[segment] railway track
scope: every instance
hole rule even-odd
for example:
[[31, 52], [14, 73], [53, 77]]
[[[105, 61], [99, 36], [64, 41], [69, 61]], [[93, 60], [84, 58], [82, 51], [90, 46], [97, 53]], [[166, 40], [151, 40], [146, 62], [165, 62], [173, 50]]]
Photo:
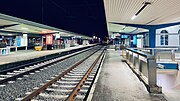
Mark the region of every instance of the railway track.
[[24, 97], [18, 98], [15, 100], [27, 101], [31, 101], [29, 100], [36, 101], [70, 101], [75, 100], [79, 101], [86, 100], [87, 97], [94, 80], [96, 76], [97, 72], [99, 68], [99, 64], [101, 63], [104, 56], [105, 50], [105, 46], [104, 48], [100, 50], [95, 53], [90, 55], [82, 60], [76, 63], [66, 70], [58, 75], [53, 76], [51, 80], [47, 80], [47, 82], [43, 84], [41, 84], [42, 86], [33, 90], [32, 92], [27, 92], [27, 95]]
[[50, 65], [54, 64], [58, 62], [60, 62], [73, 56], [77, 55], [86, 51], [90, 49], [94, 49], [93, 48], [89, 48], [82, 51], [78, 52], [76, 52], [66, 56], [53, 59], [39, 63], [31, 65], [31, 66], [21, 68], [17, 68], [17, 69], [10, 72], [7, 72], [0, 74], [0, 85], [7, 82], [12, 83], [17, 79], [21, 79], [25, 74], [25, 76], [30, 74], [34, 74], [34, 72], [39, 72], [39, 71], [44, 69], [46, 67]]

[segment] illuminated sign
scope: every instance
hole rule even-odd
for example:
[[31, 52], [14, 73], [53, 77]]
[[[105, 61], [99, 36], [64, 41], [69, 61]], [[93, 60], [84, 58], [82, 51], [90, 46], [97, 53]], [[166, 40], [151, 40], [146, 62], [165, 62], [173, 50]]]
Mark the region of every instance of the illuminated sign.
[[46, 36], [46, 44], [52, 44], [53, 39], [53, 35], [51, 34], [47, 35]]
[[16, 41], [16, 46], [21, 46], [21, 37], [19, 36], [17, 36]]

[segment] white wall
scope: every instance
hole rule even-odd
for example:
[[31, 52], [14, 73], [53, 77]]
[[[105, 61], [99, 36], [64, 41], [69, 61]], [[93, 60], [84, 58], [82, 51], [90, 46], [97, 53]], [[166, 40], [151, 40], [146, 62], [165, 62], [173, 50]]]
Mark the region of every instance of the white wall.
[[[177, 26], [173, 26], [160, 29], [156, 30], [156, 46], [180, 46], [179, 42], [180, 40], [178, 32], [180, 29], [180, 25], [175, 25]], [[163, 30], [169, 31], [168, 32], [168, 45], [160, 45], [160, 37], [161, 33], [159, 33]]]
[[169, 35], [168, 44], [170, 46], [179, 46], [179, 35]]
[[156, 30], [156, 33], [159, 33], [163, 30], [167, 30], [169, 34], [170, 33], [178, 33], [178, 32], [180, 29], [180, 25], [175, 25], [177, 26], [173, 26], [160, 29]]
[[143, 48], [143, 42], [144, 44], [143, 39], [143, 35], [137, 35], [137, 48]]
[[160, 46], [160, 35], [156, 35], [156, 46]]
[[179, 46], [179, 35], [178, 34], [176, 35], [168, 35], [168, 45], [161, 45], [160, 42], [160, 35], [156, 35], [156, 46]]
[[125, 38], [125, 44], [129, 46], [130, 46], [129, 40], [130, 41], [128, 37], [126, 40]]

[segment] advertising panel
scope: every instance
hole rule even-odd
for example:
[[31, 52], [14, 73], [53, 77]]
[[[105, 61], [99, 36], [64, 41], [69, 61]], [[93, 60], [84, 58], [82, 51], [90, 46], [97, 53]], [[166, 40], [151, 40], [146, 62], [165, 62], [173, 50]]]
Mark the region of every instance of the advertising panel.
[[52, 34], [48, 34], [47, 36], [46, 34], [46, 44], [49, 45], [54, 43], [52, 43], [53, 41], [53, 35]]
[[22, 37], [18, 36], [16, 38], [16, 46], [21, 46], [21, 38]]

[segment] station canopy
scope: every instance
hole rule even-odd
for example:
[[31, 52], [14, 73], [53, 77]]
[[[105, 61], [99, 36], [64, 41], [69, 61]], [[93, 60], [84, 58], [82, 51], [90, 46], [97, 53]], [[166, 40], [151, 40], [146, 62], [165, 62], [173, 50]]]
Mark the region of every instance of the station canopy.
[[109, 34], [112, 34], [112, 32], [119, 32], [131, 34], [135, 34], [148, 31], [144, 29], [126, 26], [121, 25], [117, 24], [113, 24], [112, 22], [119, 23], [141, 24], [148, 25], [163, 24], [176, 22], [180, 22], [180, 0], [104, 0], [104, 2], [106, 18], [108, 29]]
[[[47, 34], [51, 34], [58, 33], [61, 35], [59, 36], [67, 37], [71, 36], [78, 37], [86, 39], [91, 39], [91, 37], [71, 32], [56, 28], [41, 24], [37, 23], [22, 19], [6, 15], [2, 14], [0, 14], [0, 35], [12, 36], [17, 34], [15, 33], [19, 33], [36, 34], [40, 35]], [[2, 33], [5, 32], [7, 33]], [[10, 34], [5, 34], [8, 33]]]
[[50, 26], [68, 31], [80, 34], [85, 36], [89, 36], [91, 37], [95, 36], [102, 39], [106, 38], [106, 36], [108, 36], [107, 30], [107, 26], [106, 24], [104, 7], [103, 0], [1, 0], [0, 3], [0, 13], [27, 20]]
[[[118, 24], [114, 24], [113, 22], [118, 23], [143, 24], [146, 25], [163, 24], [167, 23], [180, 22], [180, 0], [19, 0], [2, 0], [0, 3], [0, 13], [20, 18], [39, 23], [39, 24], [30, 23], [26, 23], [20, 22], [24, 25], [18, 25], [13, 27], [21, 26], [17, 29], [21, 31], [21, 27], [27, 27], [27, 25], [39, 27], [40, 28], [36, 30], [32, 30], [35, 28], [29, 28], [32, 32], [36, 32], [37, 30], [41, 32], [41, 30], [45, 29], [53, 31], [58, 31], [61, 29], [70, 31], [76, 33], [83, 34], [86, 36], [93, 36], [102, 37], [107, 36], [108, 33], [117, 32], [132, 34], [137, 34], [142, 32], [146, 32], [149, 30], [127, 26], [123, 26]], [[44, 24], [45, 25], [39, 25], [40, 24]], [[8, 30], [8, 28], [5, 29]], [[52, 27], [49, 26], [54, 26]]]

